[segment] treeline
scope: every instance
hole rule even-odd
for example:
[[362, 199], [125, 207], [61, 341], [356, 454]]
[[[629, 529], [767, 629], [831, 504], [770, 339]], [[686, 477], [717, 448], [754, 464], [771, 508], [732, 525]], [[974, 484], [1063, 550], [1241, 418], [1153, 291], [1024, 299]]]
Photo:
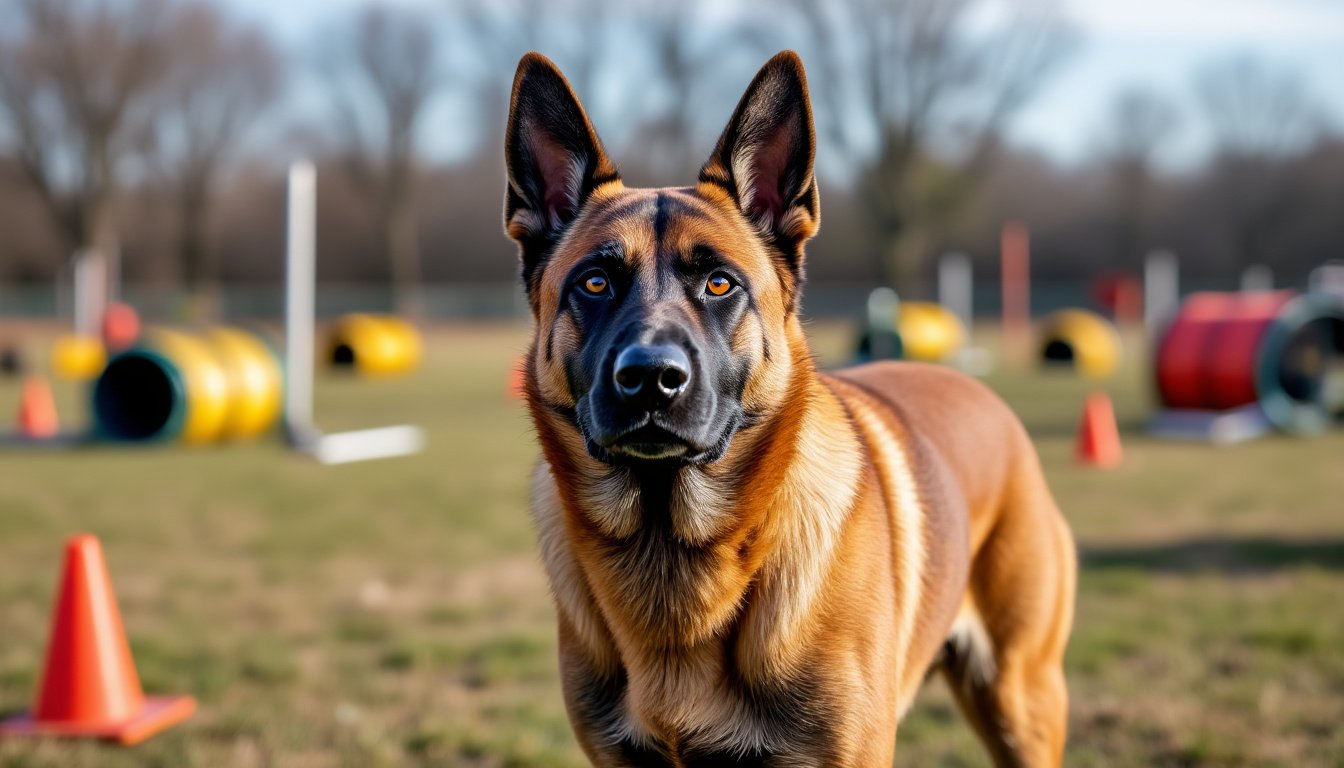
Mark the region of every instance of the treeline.
[[[1251, 264], [1270, 264], [1281, 283], [1297, 281], [1317, 262], [1344, 257], [1344, 145], [1299, 77], [1273, 63], [1240, 56], [1207, 63], [1182, 95], [1134, 89], [1116, 95], [1111, 116], [1095, 127], [1094, 158], [1068, 168], [1004, 143], [1005, 127], [1084, 41], [1046, 4], [1027, 3], [992, 27], [973, 19], [975, 0], [865, 0], [720, 3], [574, 0], [456, 0], [433, 12], [372, 5], [314, 29], [311, 41], [285, 50], [260, 29], [196, 0], [16, 0], [15, 19], [0, 31], [0, 281], [35, 282], [57, 279], [74, 250], [91, 247], [120, 254], [122, 279], [207, 293], [221, 283], [275, 282], [282, 274], [284, 166], [303, 155], [319, 162], [321, 279], [392, 284], [403, 307], [414, 312], [423, 282], [503, 282], [514, 278], [514, 252], [500, 232], [503, 178], [500, 143], [512, 71], [521, 52], [541, 49], [565, 69], [630, 185], [689, 182], [756, 67], [778, 48], [798, 48], [808, 65], [821, 145], [823, 232], [809, 254], [812, 280], [894, 284], [907, 292], [925, 293], [935, 256], [952, 248], [972, 254], [985, 275], [993, 273], [999, 225], [1009, 217], [1031, 226], [1036, 275], [1072, 278], [1137, 269], [1146, 251], [1163, 246], [1179, 253], [1187, 275], [1230, 280]], [[1157, 152], [1181, 131], [1203, 125], [1214, 135], [1214, 150], [1201, 166], [1168, 171]]]

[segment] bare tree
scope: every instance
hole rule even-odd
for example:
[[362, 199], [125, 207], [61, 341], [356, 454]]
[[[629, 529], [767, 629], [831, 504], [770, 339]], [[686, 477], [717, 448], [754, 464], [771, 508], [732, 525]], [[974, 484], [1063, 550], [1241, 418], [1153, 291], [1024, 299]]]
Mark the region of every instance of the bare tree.
[[418, 160], [416, 144], [418, 126], [437, 89], [438, 43], [432, 22], [419, 12], [382, 6], [368, 6], [327, 48], [328, 59], [334, 66], [330, 83], [346, 168], [354, 181], [374, 202], [384, 247], [389, 261], [399, 310], [417, 316], [422, 310], [420, 295], [422, 271], [416, 207]]
[[1175, 107], [1164, 96], [1136, 85], [1120, 91], [1112, 100], [1102, 140], [1101, 156], [1110, 178], [1118, 227], [1116, 241], [1119, 265], [1130, 266], [1137, 264], [1146, 245], [1145, 238], [1148, 228], [1155, 186], [1154, 177], [1157, 151], [1178, 127], [1179, 119]]
[[[458, 10], [479, 70], [474, 72], [479, 89], [480, 121], [489, 136], [502, 136], [511, 84], [518, 61], [527, 51], [538, 51], [555, 60], [597, 124], [615, 123], [602, 114], [609, 103], [623, 109], [623, 98], [605, 99], [601, 86], [605, 78], [619, 84], [626, 79], [631, 58], [623, 58], [619, 39], [628, 35], [631, 6], [606, 0], [458, 0]], [[607, 130], [603, 139], [612, 138]]]
[[119, 184], [118, 173], [128, 156], [143, 143], [150, 117], [144, 107], [166, 69], [163, 28], [165, 3], [161, 0], [15, 0], [14, 24], [0, 34], [0, 114], [24, 174], [39, 196], [69, 246], [111, 253], [117, 250], [116, 200]]
[[211, 5], [194, 2], [180, 9], [173, 19], [170, 39], [173, 64], [160, 89], [154, 144], [155, 160], [166, 178], [177, 215], [178, 251], [185, 285], [196, 295], [199, 311], [218, 278], [218, 266], [209, 239], [209, 216], [216, 186], [226, 163], [233, 157], [248, 129], [276, 94], [280, 75], [280, 60], [270, 41], [258, 30], [229, 20]]
[[978, 0], [793, 0], [792, 4], [811, 30], [815, 67], [823, 86], [812, 89], [819, 103], [819, 129], [833, 155], [849, 168], [879, 244], [878, 269], [887, 282], [907, 291], [915, 283], [923, 253], [916, 237], [951, 217], [968, 202], [973, 181], [984, 173], [1007, 121], [1025, 105], [1068, 48], [1069, 31], [1048, 0], [1011, 3], [1007, 18], [989, 29], [974, 23]]
[[1195, 89], [1217, 143], [1210, 173], [1215, 195], [1223, 202], [1232, 243], [1231, 265], [1239, 271], [1251, 264], [1273, 260], [1267, 246], [1292, 213], [1298, 175], [1293, 162], [1321, 136], [1324, 125], [1321, 110], [1297, 72], [1245, 55], [1237, 55], [1212, 62], [1196, 74]]
[[[620, 58], [627, 77], [620, 120], [637, 124], [630, 135], [638, 149], [637, 162], [664, 183], [683, 183], [700, 168], [742, 85], [737, 78], [724, 75], [740, 72], [745, 81], [774, 50], [769, 45], [766, 25], [748, 15], [724, 13], [725, 7], [719, 3], [714, 21], [705, 21], [714, 6], [707, 0], [684, 0], [673, 5], [659, 0], [640, 0], [625, 4], [632, 12], [626, 36], [628, 52]], [[721, 110], [696, 110], [697, 97], [711, 94]]]

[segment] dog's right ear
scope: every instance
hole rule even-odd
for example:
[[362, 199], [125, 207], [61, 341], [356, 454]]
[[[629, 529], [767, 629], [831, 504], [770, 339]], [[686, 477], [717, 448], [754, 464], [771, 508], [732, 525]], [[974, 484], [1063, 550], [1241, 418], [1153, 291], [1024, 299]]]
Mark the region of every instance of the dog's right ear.
[[607, 156], [577, 97], [558, 68], [546, 56], [533, 52], [522, 57], [515, 77], [505, 141], [507, 176], [505, 226], [509, 236], [521, 245], [523, 283], [531, 290], [536, 271], [596, 187], [619, 180], [619, 174]]

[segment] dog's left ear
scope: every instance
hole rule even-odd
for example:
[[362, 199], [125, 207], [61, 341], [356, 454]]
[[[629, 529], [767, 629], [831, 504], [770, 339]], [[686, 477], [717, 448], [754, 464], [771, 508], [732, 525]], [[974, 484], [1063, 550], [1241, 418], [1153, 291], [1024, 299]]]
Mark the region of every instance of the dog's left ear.
[[597, 186], [620, 179], [572, 88], [557, 67], [543, 55], [533, 52], [522, 57], [515, 77], [505, 140], [507, 179], [505, 226], [509, 236], [520, 244], [522, 255], [522, 277], [529, 291], [538, 268]]
[[744, 94], [709, 160], [700, 171], [699, 182], [723, 187], [733, 198], [742, 212], [783, 255], [796, 281], [801, 281], [803, 244], [818, 231], [819, 219], [819, 198], [813, 171], [816, 142], [805, 72], [799, 56], [791, 51], [783, 51], [764, 65]]

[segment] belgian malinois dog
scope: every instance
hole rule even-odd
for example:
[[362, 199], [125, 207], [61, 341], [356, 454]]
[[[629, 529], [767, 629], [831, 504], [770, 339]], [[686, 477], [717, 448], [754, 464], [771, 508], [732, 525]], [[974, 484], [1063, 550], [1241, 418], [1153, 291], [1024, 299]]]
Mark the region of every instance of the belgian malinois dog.
[[1071, 535], [1051, 496], [1031, 442], [1016, 417], [987, 387], [944, 367], [880, 362], [827, 375], [815, 367], [798, 316], [805, 243], [818, 229], [819, 197], [813, 171], [815, 136], [804, 69], [796, 53], [783, 52], [768, 62], [751, 83], [693, 187], [627, 189], [562, 73], [541, 54], [524, 56], [514, 82], [506, 139], [506, 230], [518, 244], [535, 333], [525, 364], [526, 398], [543, 453], [533, 479], [533, 511], [558, 615], [560, 661], [567, 712], [584, 752], [598, 766], [891, 766], [898, 722], [931, 668], [944, 672], [966, 715], [999, 765], [1058, 766], [1066, 738], [1067, 696], [1061, 661], [1071, 626], [1076, 564]]

